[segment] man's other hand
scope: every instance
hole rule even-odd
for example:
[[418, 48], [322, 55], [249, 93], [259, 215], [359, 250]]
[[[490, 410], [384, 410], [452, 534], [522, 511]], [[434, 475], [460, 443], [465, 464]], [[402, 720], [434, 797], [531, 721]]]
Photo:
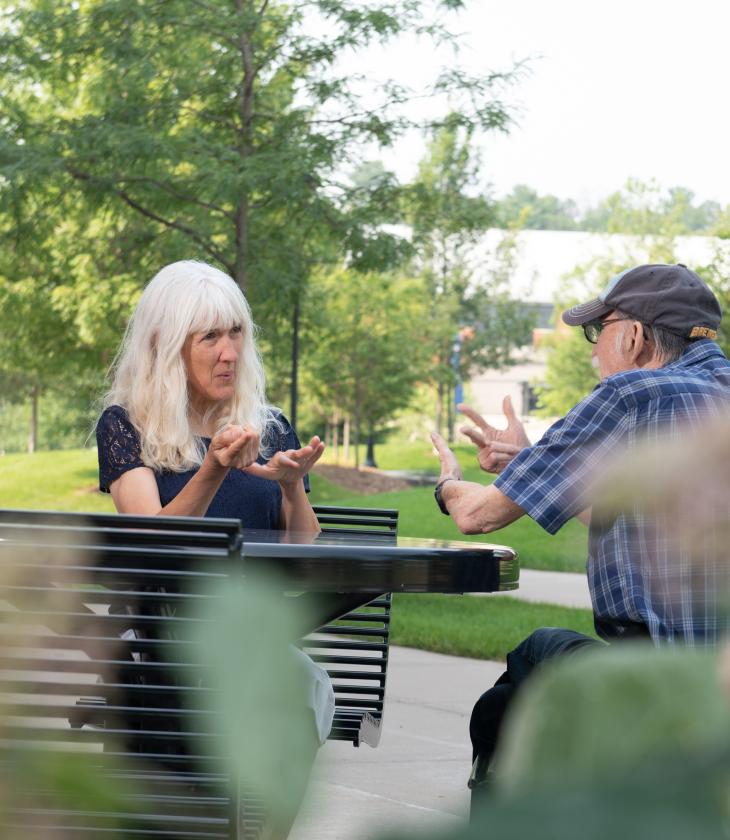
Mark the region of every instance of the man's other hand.
[[472, 408], [463, 404], [458, 405], [457, 409], [474, 423], [474, 427], [470, 426], [460, 426], [460, 431], [470, 439], [478, 448], [478, 459], [481, 469], [492, 474], [499, 474], [523, 448], [531, 446], [524, 427], [516, 414], [512, 405], [511, 399], [508, 395], [503, 401], [503, 412], [507, 421], [507, 428], [499, 430], [494, 427]]

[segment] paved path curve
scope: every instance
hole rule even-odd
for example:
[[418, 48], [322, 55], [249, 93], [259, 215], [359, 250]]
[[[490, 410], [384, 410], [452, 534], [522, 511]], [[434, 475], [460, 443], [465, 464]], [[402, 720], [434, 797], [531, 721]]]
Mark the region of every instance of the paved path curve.
[[[466, 787], [471, 755], [468, 733], [469, 718], [474, 701], [504, 671], [501, 663], [455, 657], [393, 646], [390, 655], [383, 734], [379, 747], [373, 750], [366, 746], [356, 749], [342, 742], [329, 742], [322, 748], [313, 771], [310, 793], [290, 836], [290, 840], [374, 840], [399, 831], [419, 839], [436, 830], [464, 825], [468, 817], [468, 792]], [[591, 608], [585, 575], [521, 570], [520, 590], [488, 597], [516, 597], [530, 601]]]
[[[509, 596], [532, 602], [550, 603], [564, 606], [591, 609], [591, 604], [586, 575], [571, 573], [521, 569], [519, 589], [509, 593], [497, 593], [501, 596]], [[493, 592], [489, 597], [495, 597]]]

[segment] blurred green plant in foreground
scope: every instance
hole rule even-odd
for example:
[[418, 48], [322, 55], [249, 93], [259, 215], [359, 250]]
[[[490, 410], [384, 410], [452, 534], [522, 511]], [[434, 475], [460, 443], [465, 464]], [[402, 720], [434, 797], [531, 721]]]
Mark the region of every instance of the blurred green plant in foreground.
[[618, 837], [648, 840], [707, 840], [727, 837], [730, 812], [730, 714], [728, 704], [729, 656], [689, 651], [658, 651], [643, 644], [625, 643], [610, 649], [584, 652], [544, 668], [518, 700], [511, 714], [498, 756], [493, 790], [476, 806], [471, 825], [463, 830], [434, 836], [431, 840], [475, 840], [486, 837], [507, 840], [614, 840]]

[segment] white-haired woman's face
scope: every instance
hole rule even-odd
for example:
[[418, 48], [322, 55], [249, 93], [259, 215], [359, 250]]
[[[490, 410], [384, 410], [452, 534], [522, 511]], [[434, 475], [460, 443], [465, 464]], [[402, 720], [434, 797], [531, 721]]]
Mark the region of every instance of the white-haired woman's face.
[[189, 335], [183, 346], [182, 355], [186, 367], [190, 402], [195, 409], [201, 413], [216, 403], [231, 399], [235, 393], [236, 383], [236, 369], [243, 343], [242, 325], [236, 325], [228, 329], [213, 329], [207, 332], [196, 332]]

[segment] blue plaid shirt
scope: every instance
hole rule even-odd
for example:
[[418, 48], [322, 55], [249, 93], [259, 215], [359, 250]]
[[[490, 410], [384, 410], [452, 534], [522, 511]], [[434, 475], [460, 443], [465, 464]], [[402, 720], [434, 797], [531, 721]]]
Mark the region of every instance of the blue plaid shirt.
[[[730, 363], [714, 341], [694, 341], [680, 359], [659, 369], [637, 369], [614, 374], [597, 385], [593, 392], [550, 428], [538, 443], [522, 451], [495, 481], [496, 486], [548, 532], [555, 534], [568, 520], [592, 505], [599, 482], [619, 451], [643, 441], [669, 436], [679, 439], [682, 433], [721, 411], [726, 415], [730, 396]], [[690, 644], [714, 641], [720, 631], [719, 611], [714, 602], [718, 584], [712, 575], [717, 563], [710, 562], [701, 574], [688, 550], [667, 536], [666, 521], [663, 526], [659, 515], [636, 509], [602, 516], [594, 509], [589, 535], [588, 577], [597, 629], [630, 621], [645, 624], [656, 644], [682, 641]]]

